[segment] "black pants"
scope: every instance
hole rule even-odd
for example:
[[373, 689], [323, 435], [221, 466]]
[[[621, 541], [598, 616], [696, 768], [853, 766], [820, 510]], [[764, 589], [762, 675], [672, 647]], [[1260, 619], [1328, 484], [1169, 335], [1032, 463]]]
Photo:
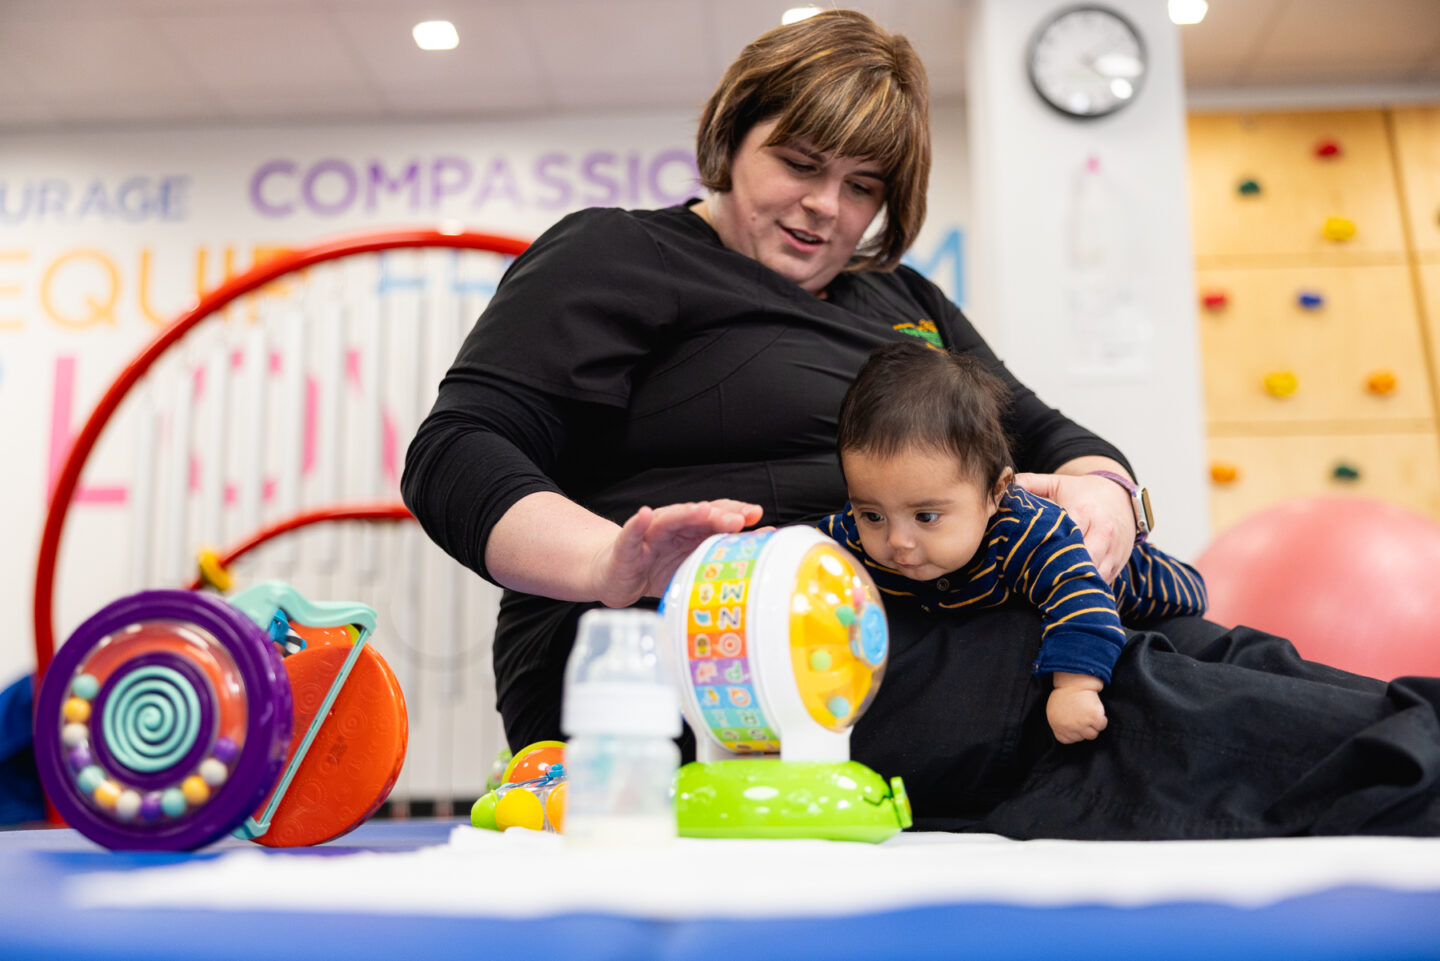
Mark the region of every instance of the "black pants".
[[1244, 628], [1229, 630], [1198, 618], [1178, 618], [1133, 634], [1102, 697], [1110, 724], [1097, 740], [1068, 746], [1055, 743], [1043, 714], [1049, 686], [1029, 674], [1039, 645], [1039, 618], [1028, 608], [1005, 608], [963, 621], [890, 606], [892, 657], [878, 696], [852, 735], [852, 756], [886, 776], [903, 776], [921, 830], [990, 831], [1017, 838], [1137, 839], [1352, 834], [1440, 835], [1440, 679], [1413, 677], [1386, 683], [1303, 660], [1285, 640]]

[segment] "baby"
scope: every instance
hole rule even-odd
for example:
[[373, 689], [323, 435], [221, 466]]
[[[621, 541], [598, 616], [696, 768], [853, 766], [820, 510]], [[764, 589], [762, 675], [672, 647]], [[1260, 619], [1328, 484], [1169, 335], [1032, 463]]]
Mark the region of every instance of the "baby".
[[1137, 626], [1168, 616], [1204, 613], [1207, 593], [1197, 571], [1140, 540], [1111, 588], [1104, 582], [1085, 548], [1079, 528], [1060, 507], [1013, 484], [1014, 473], [1002, 420], [1008, 396], [1006, 385], [973, 358], [909, 340], [880, 348], [871, 355], [847, 393], [841, 407], [837, 445], [849, 499], [844, 511], [827, 517], [816, 526], [860, 556], [889, 603], [915, 603], [930, 611], [991, 608], [1018, 596], [1038, 608], [1042, 618], [1042, 646], [1033, 673], [1053, 679], [1046, 715], [1056, 739], [1066, 744], [1096, 738], [1107, 724], [1100, 694], [1127, 639], [1120, 619]]

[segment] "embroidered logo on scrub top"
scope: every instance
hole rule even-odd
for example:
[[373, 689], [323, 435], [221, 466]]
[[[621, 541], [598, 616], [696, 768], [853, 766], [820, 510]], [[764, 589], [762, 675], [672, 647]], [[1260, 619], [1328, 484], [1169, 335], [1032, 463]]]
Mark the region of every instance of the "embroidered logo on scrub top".
[[907, 322], [894, 325], [893, 329], [897, 331], [923, 340], [935, 347], [943, 349], [944, 345], [937, 327], [933, 321], [923, 319], [915, 323]]

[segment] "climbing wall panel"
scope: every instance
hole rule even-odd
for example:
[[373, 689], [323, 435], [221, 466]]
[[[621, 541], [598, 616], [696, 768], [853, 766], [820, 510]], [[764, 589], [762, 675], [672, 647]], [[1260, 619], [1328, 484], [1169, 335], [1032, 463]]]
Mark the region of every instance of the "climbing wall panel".
[[1210, 435], [1209, 450], [1212, 484], [1211, 507], [1215, 531], [1222, 531], [1257, 510], [1257, 505], [1269, 506], [1289, 499], [1313, 496], [1350, 495], [1381, 499], [1440, 519], [1440, 440], [1434, 431], [1377, 431], [1364, 433]]
[[[1396, 420], [1431, 422], [1433, 411], [1426, 360], [1410, 274], [1405, 266], [1394, 265], [1315, 268], [1234, 268], [1197, 271], [1197, 283], [1202, 292], [1201, 331], [1207, 419], [1212, 426], [1238, 426], [1359, 422], [1378, 427]], [[1204, 294], [1226, 296], [1223, 306], [1203, 307]]]
[[[1303, 258], [1315, 264], [1350, 263], [1402, 257], [1405, 247], [1393, 165], [1383, 115], [1379, 110], [1280, 114], [1195, 114], [1189, 120], [1192, 217], [1196, 255], [1201, 266], [1259, 259], [1276, 264]], [[1325, 235], [1326, 222], [1343, 219], [1357, 226], [1354, 235], [1339, 243]]]
[[1189, 121], [1190, 177], [1214, 528], [1218, 532], [1251, 513], [1296, 496], [1350, 493], [1390, 500], [1440, 518], [1440, 439], [1437, 435], [1435, 370], [1440, 370], [1440, 111], [1440, 106], [1385, 110], [1193, 115]]

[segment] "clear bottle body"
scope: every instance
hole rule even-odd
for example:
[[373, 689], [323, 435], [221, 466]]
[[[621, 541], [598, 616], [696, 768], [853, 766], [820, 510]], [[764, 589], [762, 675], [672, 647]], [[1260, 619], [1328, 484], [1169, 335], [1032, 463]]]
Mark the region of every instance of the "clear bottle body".
[[564, 832], [567, 842], [579, 845], [653, 845], [666, 843], [677, 837], [674, 803], [675, 778], [680, 758], [679, 749], [672, 739], [648, 735], [581, 734], [566, 742], [565, 763], [568, 781]]

